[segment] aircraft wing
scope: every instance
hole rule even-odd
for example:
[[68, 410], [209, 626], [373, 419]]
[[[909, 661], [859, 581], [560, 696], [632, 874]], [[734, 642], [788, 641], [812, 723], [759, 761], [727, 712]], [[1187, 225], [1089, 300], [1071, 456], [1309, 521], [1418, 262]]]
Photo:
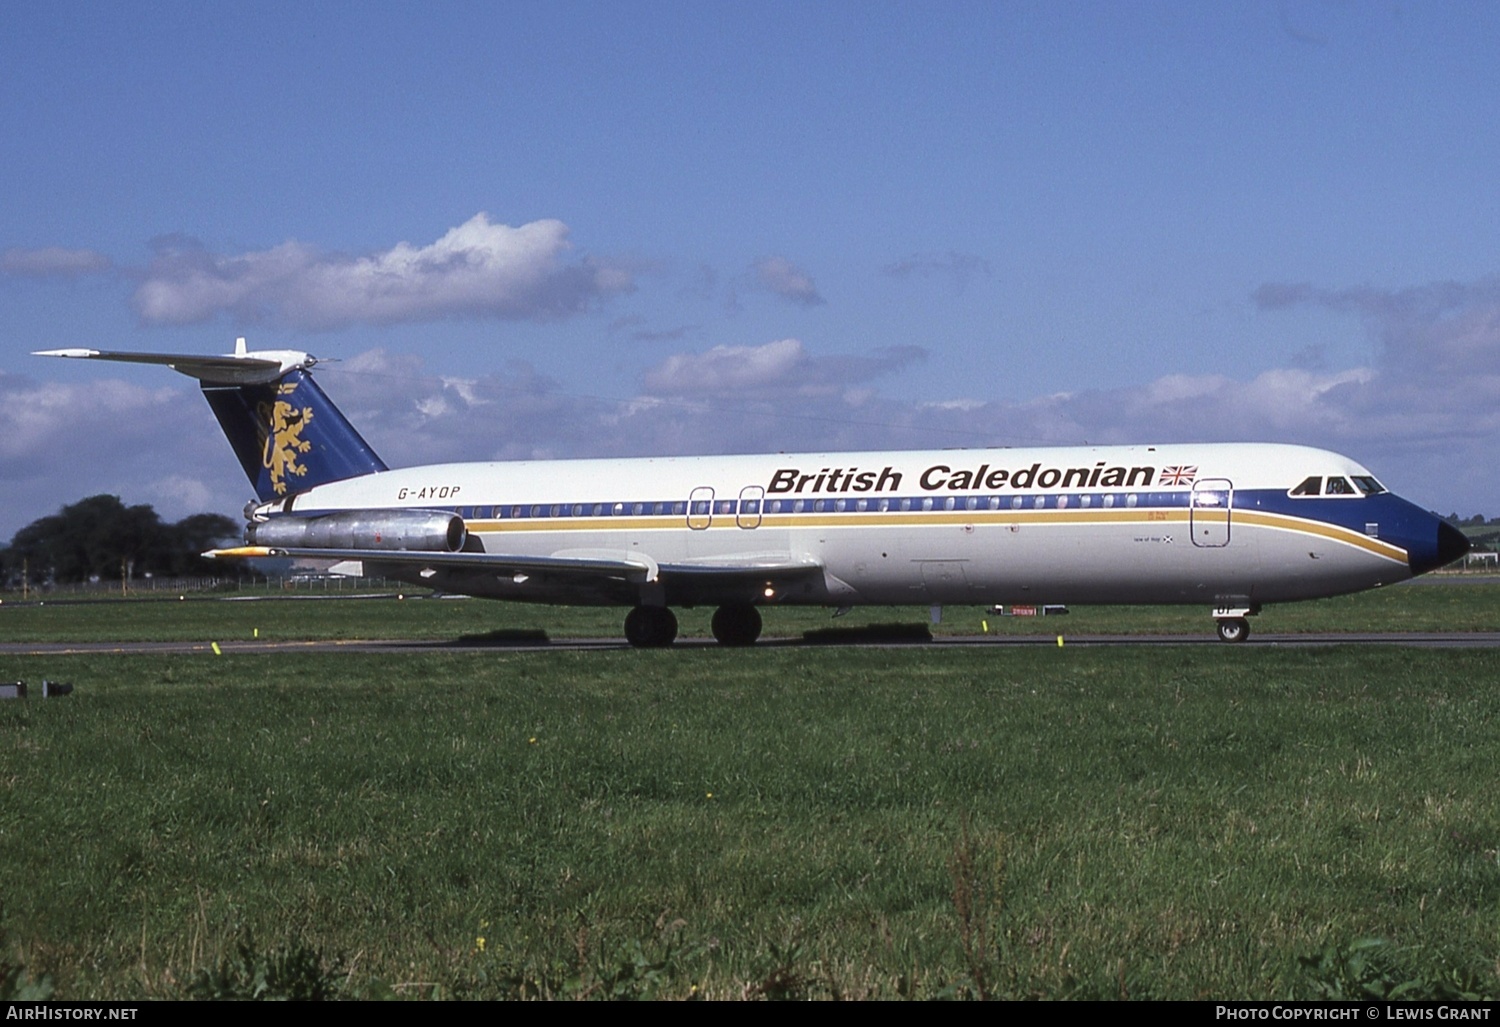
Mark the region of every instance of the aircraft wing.
[[701, 582], [787, 579], [822, 573], [822, 564], [814, 558], [784, 553], [750, 553], [662, 564], [643, 554], [601, 550], [566, 550], [547, 556], [477, 552], [253, 546], [242, 546], [208, 551], [201, 555], [210, 559], [236, 559], [274, 557], [344, 561], [360, 561], [405, 567], [415, 571], [462, 570], [520, 574], [535, 573], [593, 578], [611, 577], [650, 584], [664, 578]]

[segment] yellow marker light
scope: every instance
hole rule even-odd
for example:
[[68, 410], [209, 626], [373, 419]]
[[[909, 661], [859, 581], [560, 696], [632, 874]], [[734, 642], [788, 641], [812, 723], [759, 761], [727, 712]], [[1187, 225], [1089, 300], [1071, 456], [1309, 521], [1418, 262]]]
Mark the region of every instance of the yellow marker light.
[[1064, 647], [1064, 640], [1062, 635], [1058, 635], [1056, 639], [1057, 645], [1060, 649]]
[[217, 656], [222, 654], [219, 644], [216, 642], [212, 642], [211, 646], [213, 653]]

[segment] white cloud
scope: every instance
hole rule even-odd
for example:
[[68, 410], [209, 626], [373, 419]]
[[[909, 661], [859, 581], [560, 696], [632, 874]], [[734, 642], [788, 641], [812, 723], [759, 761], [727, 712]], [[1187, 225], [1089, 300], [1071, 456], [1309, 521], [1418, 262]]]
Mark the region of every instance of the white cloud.
[[634, 287], [630, 273], [624, 269], [584, 259], [569, 260], [568, 226], [557, 220], [540, 220], [517, 227], [495, 224], [482, 212], [430, 244], [416, 247], [404, 241], [381, 253], [358, 257], [326, 253], [292, 240], [270, 249], [231, 256], [212, 254], [190, 240], [171, 238], [158, 241], [158, 253], [133, 297], [138, 314], [146, 323], [181, 324], [202, 322], [225, 313], [240, 321], [267, 320], [307, 329], [331, 329], [359, 323], [386, 324], [466, 317], [545, 320], [564, 317]]
[[902, 347], [883, 351], [872, 357], [853, 355], [814, 356], [799, 339], [787, 338], [756, 346], [717, 346], [703, 353], [682, 353], [673, 355], [644, 374], [641, 382], [648, 393], [667, 396], [711, 396], [824, 395], [840, 392], [925, 358], [925, 351], [917, 347]]
[[789, 338], [757, 346], [716, 346], [704, 353], [676, 354], [645, 374], [643, 382], [649, 392], [666, 395], [732, 391], [786, 385], [796, 368], [808, 359], [801, 341]]
[[781, 256], [770, 256], [756, 261], [752, 267], [753, 280], [756, 285], [778, 296], [803, 306], [818, 306], [826, 302], [819, 292], [812, 278], [786, 258]]
[[0, 252], [0, 273], [21, 277], [75, 277], [109, 271], [113, 264], [106, 255], [90, 249], [70, 249], [56, 246], [35, 249], [11, 248]]

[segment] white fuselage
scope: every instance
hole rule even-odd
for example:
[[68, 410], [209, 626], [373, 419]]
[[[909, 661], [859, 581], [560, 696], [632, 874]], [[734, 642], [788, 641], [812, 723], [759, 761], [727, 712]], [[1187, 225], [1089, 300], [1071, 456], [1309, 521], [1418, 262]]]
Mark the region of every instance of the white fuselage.
[[[914, 603], [1186, 603], [1238, 607], [1355, 591], [1408, 578], [1432, 528], [1427, 514], [1379, 488], [1364, 467], [1338, 454], [1304, 447], [1263, 444], [1180, 445], [701, 457], [448, 464], [388, 471], [323, 485], [295, 497], [288, 512], [419, 509], [457, 512], [485, 552], [539, 556], [614, 556], [665, 565], [742, 568], [802, 561], [822, 571], [794, 588], [778, 582], [747, 598], [744, 582], [698, 584], [666, 600], [675, 603], [762, 601], [848, 605]], [[635, 602], [630, 588], [585, 589], [543, 576], [438, 569], [415, 580], [476, 595], [550, 602]], [[1310, 480], [1370, 483], [1335, 495], [1291, 495], [1298, 484]]]

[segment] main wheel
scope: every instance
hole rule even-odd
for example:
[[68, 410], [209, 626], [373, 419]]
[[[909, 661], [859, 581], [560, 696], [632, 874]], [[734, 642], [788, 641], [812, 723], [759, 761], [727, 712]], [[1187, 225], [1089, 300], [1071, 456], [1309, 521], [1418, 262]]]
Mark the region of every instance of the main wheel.
[[671, 646], [677, 634], [678, 626], [675, 615], [667, 607], [637, 606], [625, 618], [624, 628], [627, 641], [634, 647], [651, 648]]
[[718, 608], [712, 618], [711, 627], [714, 637], [721, 645], [741, 647], [753, 645], [760, 635], [762, 628], [762, 618], [755, 606], [748, 604], [729, 604]]
[[1244, 642], [1249, 637], [1250, 631], [1248, 620], [1241, 618], [1223, 618], [1216, 621], [1217, 634], [1222, 641], [1232, 643]]

